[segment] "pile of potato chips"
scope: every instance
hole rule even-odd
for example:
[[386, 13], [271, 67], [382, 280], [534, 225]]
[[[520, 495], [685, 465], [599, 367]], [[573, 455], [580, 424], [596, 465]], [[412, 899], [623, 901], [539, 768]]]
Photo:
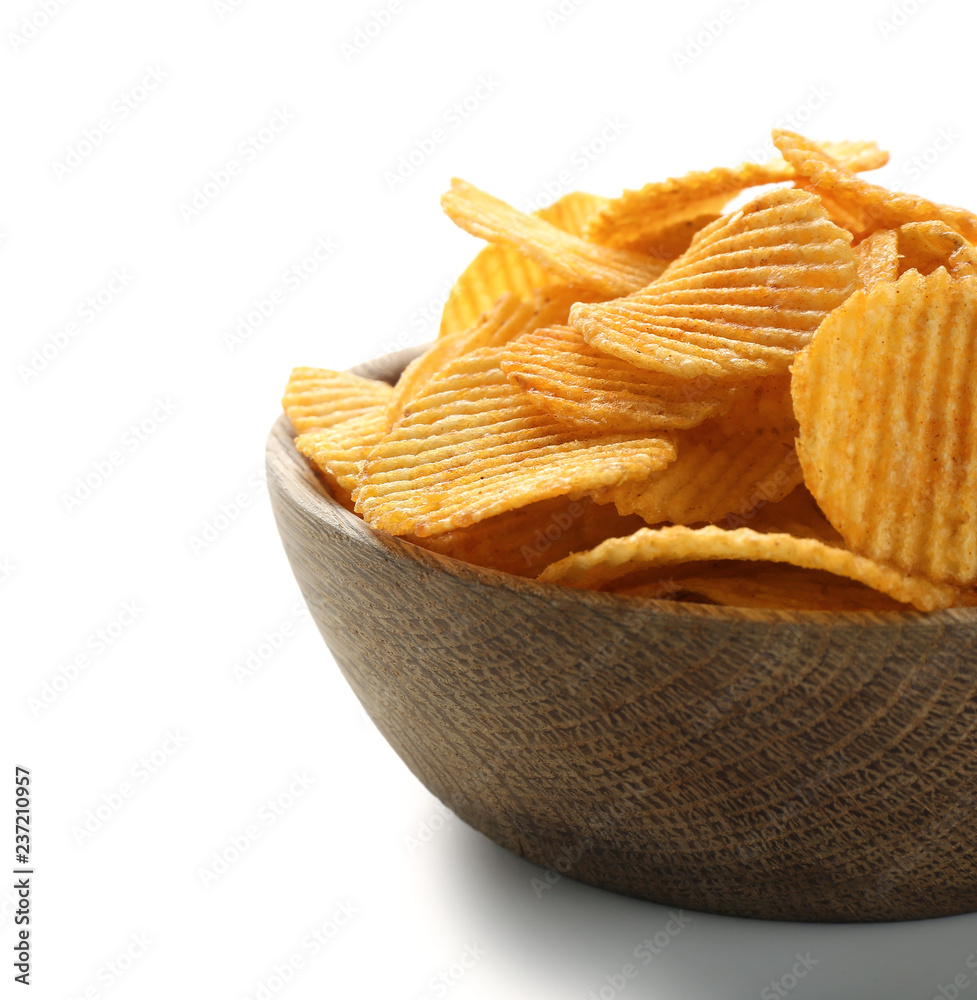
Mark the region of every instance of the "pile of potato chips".
[[[461, 560], [552, 583], [637, 596], [749, 607], [828, 610], [927, 610], [974, 603], [977, 552], [977, 215], [872, 184], [858, 175], [886, 164], [889, 155], [868, 142], [821, 143], [778, 129], [773, 135], [782, 159], [688, 174], [607, 199], [577, 191], [531, 216], [459, 180], [443, 198], [443, 209], [458, 226], [488, 242], [457, 281], [445, 306], [439, 338], [405, 370], [395, 386], [331, 370], [297, 368], [282, 403], [297, 433], [296, 447], [314, 463], [335, 497], [374, 527]], [[736, 210], [725, 211], [730, 200], [759, 185], [764, 189]]]

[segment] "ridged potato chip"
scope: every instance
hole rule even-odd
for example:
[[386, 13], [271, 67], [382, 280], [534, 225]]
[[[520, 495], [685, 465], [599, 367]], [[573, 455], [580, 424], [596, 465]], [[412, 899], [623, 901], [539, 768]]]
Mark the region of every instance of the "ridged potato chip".
[[298, 367], [292, 370], [282, 401], [282, 405], [296, 432], [300, 434], [326, 429], [353, 417], [361, 415], [380, 405], [385, 405], [392, 393], [392, 388], [386, 383], [360, 377], [349, 373], [309, 367]]
[[775, 128], [773, 135], [775, 144], [800, 177], [808, 180], [811, 190], [826, 195], [852, 215], [854, 231], [867, 233], [878, 228], [896, 228], [904, 223], [934, 220], [941, 220], [971, 241], [977, 240], [977, 216], [962, 208], [934, 203], [922, 197], [902, 192], [895, 192], [863, 180], [828, 154], [816, 143], [799, 134]]
[[884, 283], [856, 294], [825, 321], [809, 348], [795, 361], [792, 393], [800, 427], [798, 451], [807, 485], [826, 515], [853, 550], [932, 579], [966, 585], [977, 580], [977, 384], [977, 277], [952, 279], [942, 267], [926, 277], [909, 270], [895, 283]]
[[[442, 313], [439, 336], [470, 328], [478, 322], [481, 315], [493, 306], [502, 295], [510, 294], [529, 299], [535, 290], [552, 283], [552, 276], [533, 260], [511, 246], [492, 243], [483, 248], [453, 285]], [[574, 236], [581, 236], [587, 219], [606, 202], [606, 198], [578, 191], [569, 193], [547, 207], [532, 214]]]
[[672, 263], [657, 282], [631, 295], [595, 305], [581, 304], [572, 308], [569, 322], [598, 350], [639, 366], [679, 377], [743, 380], [787, 370], [795, 353], [807, 344], [822, 319], [854, 290], [858, 279], [850, 233], [831, 223], [816, 197], [794, 189], [778, 189], [760, 196], [742, 208], [700, 231], [685, 254]]
[[846, 550], [829, 546], [815, 539], [799, 539], [787, 534], [761, 534], [745, 527], [728, 531], [712, 526], [695, 529], [680, 526], [670, 526], [658, 529], [643, 528], [628, 537], [609, 539], [587, 552], [573, 554], [546, 568], [539, 576], [539, 580], [580, 588], [603, 587], [645, 567], [715, 559], [755, 560], [790, 564], [810, 569], [823, 570], [861, 582], [898, 600], [925, 611], [953, 606], [957, 598], [956, 588], [905, 575], [892, 568]]
[[623, 295], [645, 286], [663, 272], [664, 263], [642, 254], [600, 246], [568, 233], [539, 217], [526, 214], [466, 182], [454, 179], [451, 190], [442, 195], [442, 206], [446, 214], [465, 231], [491, 242], [513, 247], [534, 261], [555, 279], [570, 285], [578, 285], [607, 296]]
[[551, 285], [535, 290], [526, 302], [507, 294], [471, 329], [439, 337], [425, 353], [408, 365], [395, 386], [387, 407], [388, 429], [399, 419], [410, 400], [418, 394], [425, 384], [453, 360], [479, 348], [502, 346], [523, 335], [568, 319], [570, 309], [577, 301], [593, 301], [593, 294], [572, 287], [557, 285]]
[[[777, 158], [762, 164], [747, 162], [735, 168], [718, 167], [704, 172], [696, 171], [662, 182], [650, 183], [637, 190], [627, 190], [619, 197], [610, 200], [587, 221], [583, 234], [588, 240], [608, 246], [651, 252], [650, 248], [661, 241], [665, 232], [676, 225], [710, 213], [721, 212], [731, 198], [750, 187], [788, 181], [798, 176], [793, 167], [783, 159]], [[847, 164], [851, 170], [867, 170], [883, 166], [888, 160], [888, 155], [871, 142], [821, 143], [831, 156]]]
[[393, 389], [386, 411], [387, 430], [400, 418], [409, 401], [440, 371], [452, 361], [471, 350], [495, 345], [496, 339], [512, 320], [520, 328], [536, 312], [534, 307], [513, 294], [505, 293], [471, 328], [455, 331], [436, 339], [426, 351], [407, 365]]
[[700, 387], [686, 380], [641, 369], [591, 348], [578, 332], [567, 326], [552, 326], [521, 336], [511, 343], [502, 358], [501, 367], [510, 380], [532, 395], [533, 401], [561, 420], [593, 430], [641, 431], [692, 427], [729, 409], [732, 401], [730, 391], [711, 384]]
[[356, 509], [372, 526], [398, 534], [412, 533], [422, 537], [465, 526], [518, 507], [557, 496], [582, 497], [592, 490], [646, 475], [675, 459], [675, 449], [669, 440], [645, 435], [587, 435], [566, 426], [533, 405], [529, 396], [508, 380], [499, 368], [504, 348], [482, 348], [453, 361], [413, 399], [399, 422], [373, 451], [363, 466], [362, 483], [354, 495]]
[[864, 239], [854, 248], [856, 257], [860, 284], [865, 289], [881, 281], [893, 282], [898, 279], [900, 265], [899, 246], [899, 236], [896, 230], [880, 229]]
[[370, 410], [327, 429], [302, 434], [295, 441], [296, 449], [312, 461], [337, 498], [348, 497], [359, 482], [359, 469], [365, 458], [386, 432], [385, 406], [374, 406]]
[[598, 503], [614, 503], [621, 514], [638, 514], [651, 524], [664, 521], [687, 525], [702, 522], [723, 522], [729, 527], [743, 527], [759, 509], [788, 495], [802, 480], [801, 468], [793, 447], [798, 428], [792, 410], [788, 376], [773, 376], [741, 388], [727, 413], [691, 429], [673, 432], [678, 458], [665, 469], [594, 493]]
[[937, 220], [925, 222], [908, 223], [901, 226], [897, 232], [900, 274], [912, 268], [924, 275], [930, 274], [939, 267], [944, 267], [952, 277], [977, 276], [977, 251], [971, 243], [945, 223]]

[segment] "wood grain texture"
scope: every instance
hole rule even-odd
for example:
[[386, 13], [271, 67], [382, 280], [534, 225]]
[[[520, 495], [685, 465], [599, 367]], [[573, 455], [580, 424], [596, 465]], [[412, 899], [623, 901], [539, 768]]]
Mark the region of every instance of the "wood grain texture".
[[[977, 608], [929, 614], [761, 611], [657, 602], [544, 585], [462, 563], [373, 530], [331, 498], [292, 443], [292, 428], [283, 416], [273, 427], [267, 450], [268, 485], [282, 541], [307, 604], [343, 673], [382, 733], [422, 783], [465, 821], [505, 847], [547, 868], [605, 888], [689, 909], [749, 917], [826, 921], [873, 921], [933, 917], [977, 910]], [[371, 377], [393, 378], [414, 352], [404, 352], [356, 370]]]

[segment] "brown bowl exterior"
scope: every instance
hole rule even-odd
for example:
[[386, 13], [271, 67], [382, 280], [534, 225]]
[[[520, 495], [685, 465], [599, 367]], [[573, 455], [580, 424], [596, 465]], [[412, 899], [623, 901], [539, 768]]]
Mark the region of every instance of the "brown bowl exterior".
[[[272, 429], [267, 452], [268, 485], [281, 538], [308, 607], [345, 677], [386, 739], [425, 786], [469, 824], [499, 844], [555, 872], [619, 892], [689, 909], [739, 916], [814, 921], [874, 921], [935, 917], [977, 910], [977, 839], [973, 834], [977, 791], [977, 609], [956, 609], [933, 614], [777, 612], [648, 601], [545, 585], [449, 559], [372, 529], [333, 500], [292, 444], [292, 427], [283, 416]], [[392, 379], [406, 359], [401, 355], [364, 365], [360, 373]]]

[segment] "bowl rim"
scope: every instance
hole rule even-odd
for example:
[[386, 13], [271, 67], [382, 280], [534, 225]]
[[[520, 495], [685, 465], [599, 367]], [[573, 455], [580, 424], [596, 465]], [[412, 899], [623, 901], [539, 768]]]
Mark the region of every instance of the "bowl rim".
[[[627, 608], [645, 608], [650, 618], [661, 617], [722, 623], [763, 623], [826, 628], [875, 626], [921, 628], [977, 625], [977, 607], [959, 607], [930, 612], [914, 611], [828, 611], [785, 609], [758, 609], [644, 598], [583, 589], [521, 577], [493, 568], [480, 566], [426, 549], [405, 539], [374, 528], [331, 496], [325, 484], [293, 444], [297, 433], [284, 412], [275, 421], [267, 438], [266, 463], [269, 476], [293, 505], [300, 507], [312, 521], [340, 530], [387, 559], [406, 559], [467, 583], [506, 589], [514, 594], [552, 601], [558, 593], [564, 600], [578, 600], [594, 609], [607, 612]], [[348, 370], [355, 375], [391, 382], [403, 367], [426, 349], [426, 344], [377, 357]]]

